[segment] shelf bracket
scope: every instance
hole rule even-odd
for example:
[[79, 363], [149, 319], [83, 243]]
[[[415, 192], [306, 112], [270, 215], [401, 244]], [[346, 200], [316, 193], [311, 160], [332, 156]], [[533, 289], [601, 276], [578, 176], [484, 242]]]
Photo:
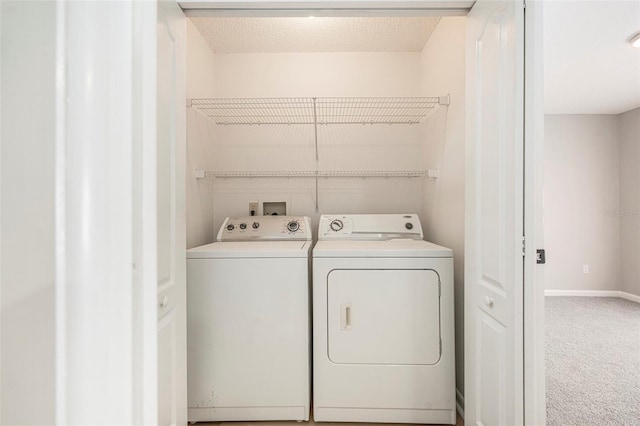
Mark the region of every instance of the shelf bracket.
[[318, 188], [318, 184], [319, 186], [318, 179], [319, 162], [318, 145], [318, 131], [317, 126], [318, 128], [317, 115], [317, 98], [314, 97], [313, 100], [314, 125], [314, 132], [315, 154], [316, 165], [315, 178], [315, 213], [319, 213]]
[[319, 200], [318, 202], [319, 194], [318, 187], [319, 183], [318, 182], [319, 178], [319, 174], [316, 170], [315, 177], [315, 213], [319, 213]]
[[317, 118], [317, 98], [313, 98], [313, 103], [314, 125], [314, 131], [315, 151], [316, 161], [320, 160], [319, 159], [318, 152], [318, 134], [317, 125], [318, 127]]
[[441, 105], [447, 106], [450, 105], [450, 95], [448, 94], [449, 95], [439, 97], [438, 100], [438, 104]]

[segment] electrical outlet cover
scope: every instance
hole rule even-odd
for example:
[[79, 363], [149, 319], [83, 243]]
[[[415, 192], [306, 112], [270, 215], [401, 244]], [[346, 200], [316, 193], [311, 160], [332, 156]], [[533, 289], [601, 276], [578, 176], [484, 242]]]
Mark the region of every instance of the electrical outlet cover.
[[252, 216], [258, 215], [258, 202], [249, 202], [249, 214]]
[[286, 202], [263, 202], [263, 215], [267, 216], [271, 215], [286, 216]]

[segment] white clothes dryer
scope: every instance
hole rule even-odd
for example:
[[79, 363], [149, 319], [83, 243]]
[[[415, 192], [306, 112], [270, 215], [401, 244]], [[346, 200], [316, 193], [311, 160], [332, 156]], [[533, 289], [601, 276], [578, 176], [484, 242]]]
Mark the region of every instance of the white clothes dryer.
[[416, 215], [393, 214], [389, 215], [323, 215], [320, 220], [317, 243], [313, 251], [313, 337], [314, 421], [341, 422], [377, 422], [456, 424], [453, 265], [452, 250], [424, 241], [420, 221]]
[[312, 234], [309, 217], [264, 216], [260, 217], [231, 217], [226, 219], [217, 235], [218, 242], [187, 250], [188, 360], [188, 421], [308, 420], [310, 408], [310, 316], [309, 271]]

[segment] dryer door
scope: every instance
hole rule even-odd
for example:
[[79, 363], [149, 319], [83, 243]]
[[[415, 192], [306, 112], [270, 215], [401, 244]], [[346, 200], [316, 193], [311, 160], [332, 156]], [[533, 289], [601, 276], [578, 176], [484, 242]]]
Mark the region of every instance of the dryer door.
[[333, 363], [351, 364], [433, 365], [440, 360], [440, 314], [439, 277], [435, 270], [332, 270], [328, 276], [328, 356]]

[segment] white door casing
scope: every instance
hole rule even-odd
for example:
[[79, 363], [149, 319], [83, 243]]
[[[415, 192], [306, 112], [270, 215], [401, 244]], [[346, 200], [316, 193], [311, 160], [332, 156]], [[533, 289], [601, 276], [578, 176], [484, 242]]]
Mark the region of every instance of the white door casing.
[[158, 1], [157, 26], [157, 257], [158, 285], [157, 290], [158, 312], [158, 424], [163, 425], [185, 424], [187, 417], [186, 380], [186, 326], [185, 189], [186, 168], [185, 93], [185, 51], [186, 27], [184, 15], [175, 1]]
[[524, 4], [522, 0], [497, 1], [479, 0], [469, 12], [467, 26], [467, 101], [465, 267], [465, 424], [476, 425], [518, 425], [523, 423], [523, 193], [524, 33]]
[[525, 14], [525, 105], [524, 134], [525, 178], [524, 201], [525, 218], [524, 227], [526, 239], [525, 243], [524, 298], [524, 375], [525, 425], [544, 425], [546, 420], [545, 363], [545, 327], [544, 266], [537, 264], [536, 249], [544, 248], [543, 199], [544, 171], [544, 136], [543, 27], [543, 12], [544, 0], [529, 0], [526, 5]]

